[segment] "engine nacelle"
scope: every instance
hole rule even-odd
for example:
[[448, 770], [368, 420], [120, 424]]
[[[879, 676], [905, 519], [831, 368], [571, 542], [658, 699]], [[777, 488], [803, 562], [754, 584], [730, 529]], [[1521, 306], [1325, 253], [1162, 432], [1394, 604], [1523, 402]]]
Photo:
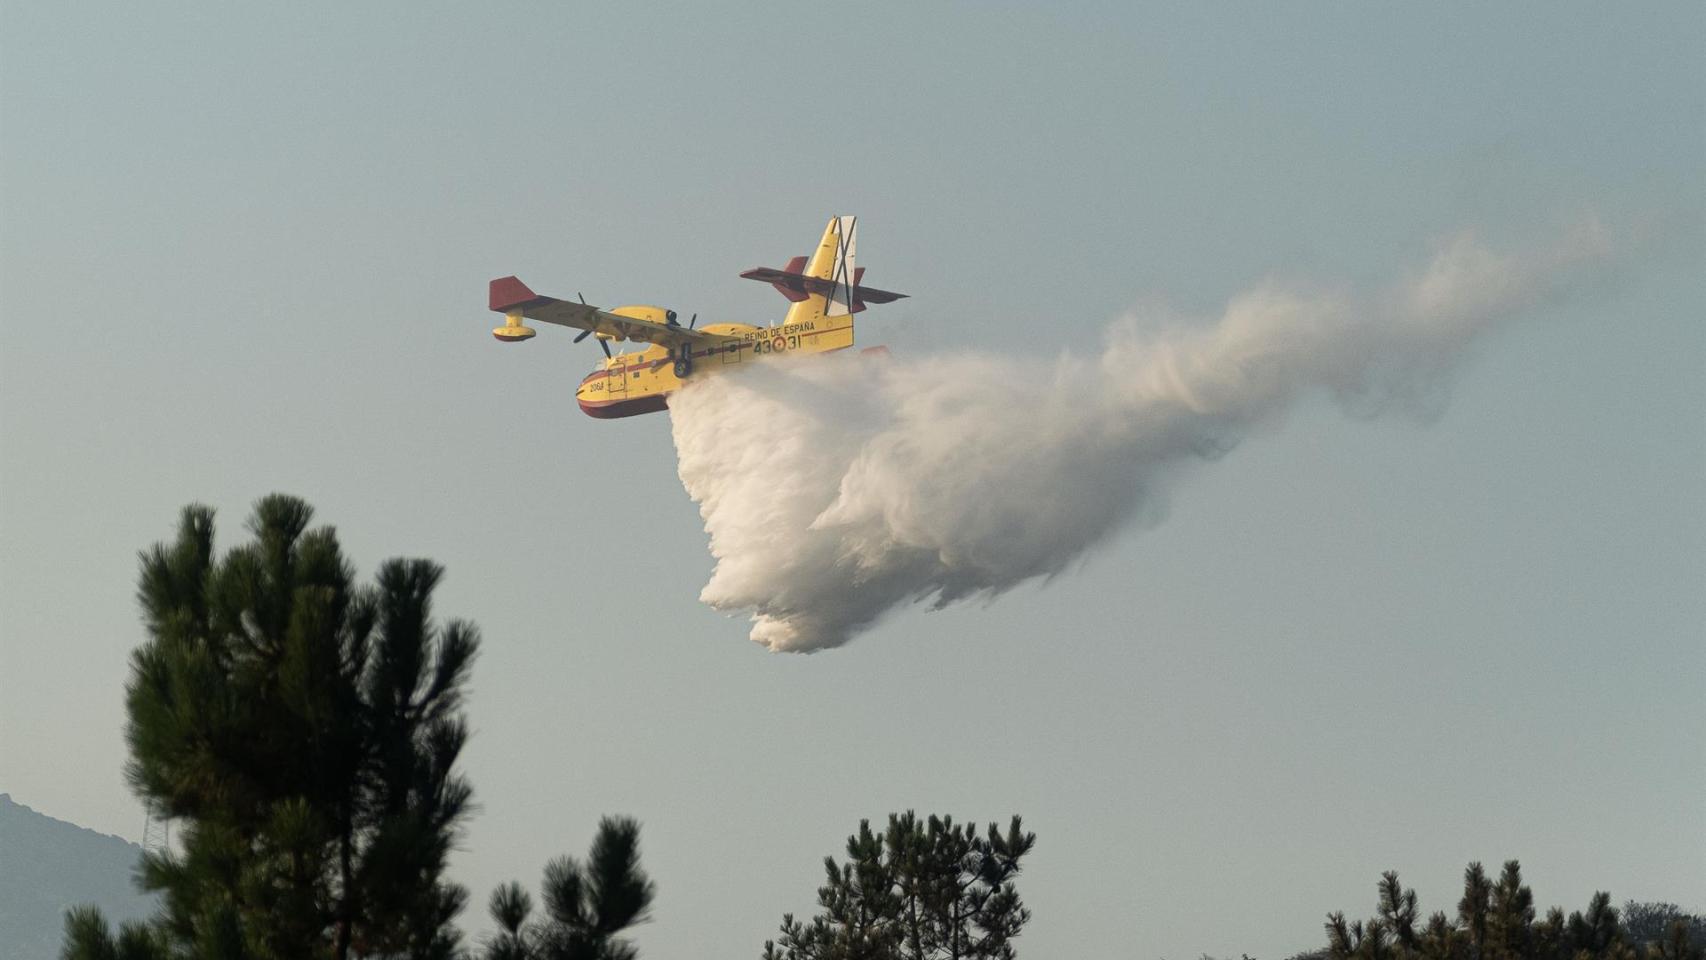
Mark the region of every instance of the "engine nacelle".
[[625, 305], [609, 310], [611, 314], [663, 326], [675, 325], [676, 312], [661, 307], [649, 305]]

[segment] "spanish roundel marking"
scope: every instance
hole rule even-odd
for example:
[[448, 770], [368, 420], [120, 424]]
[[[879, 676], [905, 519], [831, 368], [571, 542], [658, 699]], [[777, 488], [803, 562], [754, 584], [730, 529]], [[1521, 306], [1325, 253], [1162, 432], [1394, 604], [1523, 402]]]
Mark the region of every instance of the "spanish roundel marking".
[[773, 350], [779, 352], [784, 350], [786, 346], [785, 338], [781, 336], [776, 336], [772, 343]]

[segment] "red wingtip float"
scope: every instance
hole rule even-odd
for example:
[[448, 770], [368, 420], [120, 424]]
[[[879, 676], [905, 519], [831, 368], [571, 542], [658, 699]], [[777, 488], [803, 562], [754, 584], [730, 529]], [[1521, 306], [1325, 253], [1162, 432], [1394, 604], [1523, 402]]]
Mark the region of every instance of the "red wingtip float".
[[[594, 335], [606, 357], [580, 384], [576, 397], [583, 412], [603, 420], [665, 410], [668, 396], [693, 377], [736, 368], [774, 354], [829, 352], [854, 345], [854, 315], [872, 304], [890, 303], [906, 295], [862, 286], [864, 268], [855, 265], [856, 217], [832, 217], [815, 252], [790, 259], [785, 269], [757, 268], [740, 273], [740, 277], [768, 282], [791, 303], [781, 324], [767, 327], [736, 323], [717, 323], [698, 328], [696, 314], [684, 327], [673, 310], [636, 304], [608, 309], [537, 295], [515, 276], [490, 281], [489, 308], [506, 316], [505, 324], [491, 331], [500, 342], [522, 342], [537, 335], [522, 319], [580, 329], [575, 343]], [[633, 353], [612, 353], [610, 342], [642, 342], [647, 346]]]

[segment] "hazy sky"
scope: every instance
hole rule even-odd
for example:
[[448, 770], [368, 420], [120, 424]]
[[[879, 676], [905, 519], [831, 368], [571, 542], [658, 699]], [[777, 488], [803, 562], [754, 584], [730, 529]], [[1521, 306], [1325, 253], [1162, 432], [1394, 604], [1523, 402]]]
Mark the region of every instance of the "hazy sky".
[[[784, 911], [810, 913], [825, 856], [864, 818], [912, 807], [986, 821], [1022, 813], [1040, 841], [1020, 885], [1035, 914], [1024, 956], [1277, 956], [1319, 944], [1326, 911], [1369, 912], [1380, 870], [1397, 869], [1430, 909], [1451, 909], [1465, 862], [1520, 857], [1542, 904], [1581, 908], [1593, 891], [1706, 906], [1706, 343], [1700, 219], [1706, 204], [1706, 9], [1698, 4], [1032, 6], [970, 3], [710, 6], [84, 4], [9, 1], [0, 17], [0, 789], [43, 812], [136, 839], [143, 814], [122, 783], [122, 687], [140, 630], [133, 599], [136, 551], [169, 535], [183, 503], [212, 503], [231, 546], [254, 499], [277, 489], [308, 497], [366, 571], [391, 554], [429, 555], [449, 567], [437, 609], [483, 627], [465, 766], [482, 804], [453, 868], [479, 907], [497, 881], [536, 882], [549, 855], [583, 851], [600, 813], [636, 814], [661, 896], [639, 942], [647, 956], [753, 957]], [[1117, 536], [1077, 570], [982, 605], [900, 612], [848, 646], [813, 656], [771, 655], [696, 598], [712, 566], [698, 512], [678, 481], [666, 416], [600, 423], [578, 413], [571, 392], [598, 352], [549, 329], [524, 349], [492, 342], [485, 281], [514, 272], [543, 292], [669, 305], [711, 320], [775, 320], [784, 301], [736, 273], [808, 251], [830, 214], [858, 213], [869, 281], [913, 298], [861, 315], [860, 339], [915, 356], [975, 348], [1016, 357], [1095, 351], [1108, 322], [1141, 303], [1204, 316], [1266, 279], [1305, 289], [1377, 290], [1418, 271], [1438, 244], [1465, 230], [1517, 250], [1591, 217], [1648, 231], [1614, 276], [1548, 304], [1479, 344], [1435, 422], [1355, 420], [1319, 399], [1189, 478], [1158, 526]]]

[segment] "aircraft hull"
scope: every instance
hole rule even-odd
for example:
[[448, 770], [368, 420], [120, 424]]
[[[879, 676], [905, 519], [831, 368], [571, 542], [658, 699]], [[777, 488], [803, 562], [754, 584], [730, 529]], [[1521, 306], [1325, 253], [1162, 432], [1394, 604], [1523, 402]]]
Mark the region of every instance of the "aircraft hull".
[[600, 419], [616, 419], [662, 411], [667, 409], [667, 394], [660, 393], [621, 400], [589, 401], [583, 399], [579, 401], [580, 408], [586, 415]]

